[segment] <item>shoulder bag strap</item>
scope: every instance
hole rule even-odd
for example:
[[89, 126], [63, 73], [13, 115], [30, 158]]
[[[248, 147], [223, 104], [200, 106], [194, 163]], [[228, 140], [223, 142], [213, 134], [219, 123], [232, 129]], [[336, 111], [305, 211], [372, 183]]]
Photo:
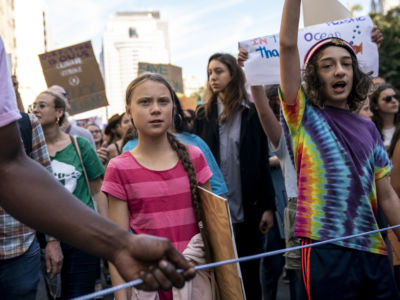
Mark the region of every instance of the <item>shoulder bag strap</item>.
[[95, 209], [97, 212], [97, 207], [96, 203], [93, 199], [89, 181], [87, 173], [82, 157], [79, 145], [78, 144], [77, 139], [75, 136], [69, 135], [72, 143], [79, 158], [82, 168], [84, 175], [85, 180], [90, 196], [91, 197], [94, 204]]

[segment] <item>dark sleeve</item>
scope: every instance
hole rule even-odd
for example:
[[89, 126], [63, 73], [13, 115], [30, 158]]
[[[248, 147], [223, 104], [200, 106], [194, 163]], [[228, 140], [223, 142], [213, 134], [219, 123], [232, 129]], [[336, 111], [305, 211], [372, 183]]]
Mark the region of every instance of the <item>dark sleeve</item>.
[[202, 121], [204, 113], [204, 106], [198, 106], [196, 109], [194, 121], [193, 133], [201, 137], [202, 131], [202, 127], [203, 121]]
[[261, 202], [265, 203], [264, 204], [264, 208], [263, 211], [268, 210], [276, 210], [275, 199], [275, 192], [271, 175], [270, 167], [269, 162], [269, 158], [268, 154], [269, 152], [268, 145], [268, 141], [266, 136], [262, 130], [261, 130], [260, 134], [264, 140], [262, 144], [263, 149], [262, 150], [265, 155], [261, 156], [263, 157], [262, 167], [263, 167], [262, 173], [264, 174], [264, 181], [261, 187], [263, 189], [262, 194], [266, 195], [265, 196], [265, 200]]

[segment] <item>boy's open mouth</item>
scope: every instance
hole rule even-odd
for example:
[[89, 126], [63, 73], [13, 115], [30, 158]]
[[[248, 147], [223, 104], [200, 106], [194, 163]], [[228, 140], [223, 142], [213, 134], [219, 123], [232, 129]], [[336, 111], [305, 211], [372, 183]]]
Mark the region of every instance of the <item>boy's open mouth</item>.
[[347, 84], [343, 81], [341, 81], [334, 83], [332, 86], [333, 90], [337, 93], [342, 93], [344, 90]]

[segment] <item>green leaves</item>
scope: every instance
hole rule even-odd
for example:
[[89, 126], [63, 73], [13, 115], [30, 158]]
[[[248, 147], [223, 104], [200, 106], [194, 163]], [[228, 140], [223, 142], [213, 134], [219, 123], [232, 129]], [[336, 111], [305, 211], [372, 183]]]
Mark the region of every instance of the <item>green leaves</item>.
[[375, 13], [371, 13], [370, 16], [383, 35], [384, 40], [379, 50], [380, 61], [379, 74], [388, 82], [395, 86], [397, 90], [400, 90], [400, 7], [396, 7], [388, 11], [386, 15], [383, 15]]

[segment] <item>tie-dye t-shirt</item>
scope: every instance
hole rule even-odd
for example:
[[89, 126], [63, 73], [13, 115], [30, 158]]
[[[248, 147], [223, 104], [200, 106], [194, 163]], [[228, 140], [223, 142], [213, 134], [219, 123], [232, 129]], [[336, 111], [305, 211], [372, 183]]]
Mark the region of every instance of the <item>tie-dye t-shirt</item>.
[[[295, 236], [308, 238], [319, 241], [351, 235], [378, 229], [375, 217], [377, 206], [376, 186], [375, 182], [391, 172], [391, 164], [375, 125], [371, 122], [347, 110], [332, 107], [318, 108], [306, 100], [303, 90], [299, 89], [295, 104], [290, 105], [282, 101], [282, 108], [292, 142], [292, 146], [297, 175], [298, 195], [297, 209], [295, 225]], [[363, 236], [338, 242], [334, 244], [354, 249], [380, 254], [386, 254], [386, 248], [380, 233], [368, 236]]]

